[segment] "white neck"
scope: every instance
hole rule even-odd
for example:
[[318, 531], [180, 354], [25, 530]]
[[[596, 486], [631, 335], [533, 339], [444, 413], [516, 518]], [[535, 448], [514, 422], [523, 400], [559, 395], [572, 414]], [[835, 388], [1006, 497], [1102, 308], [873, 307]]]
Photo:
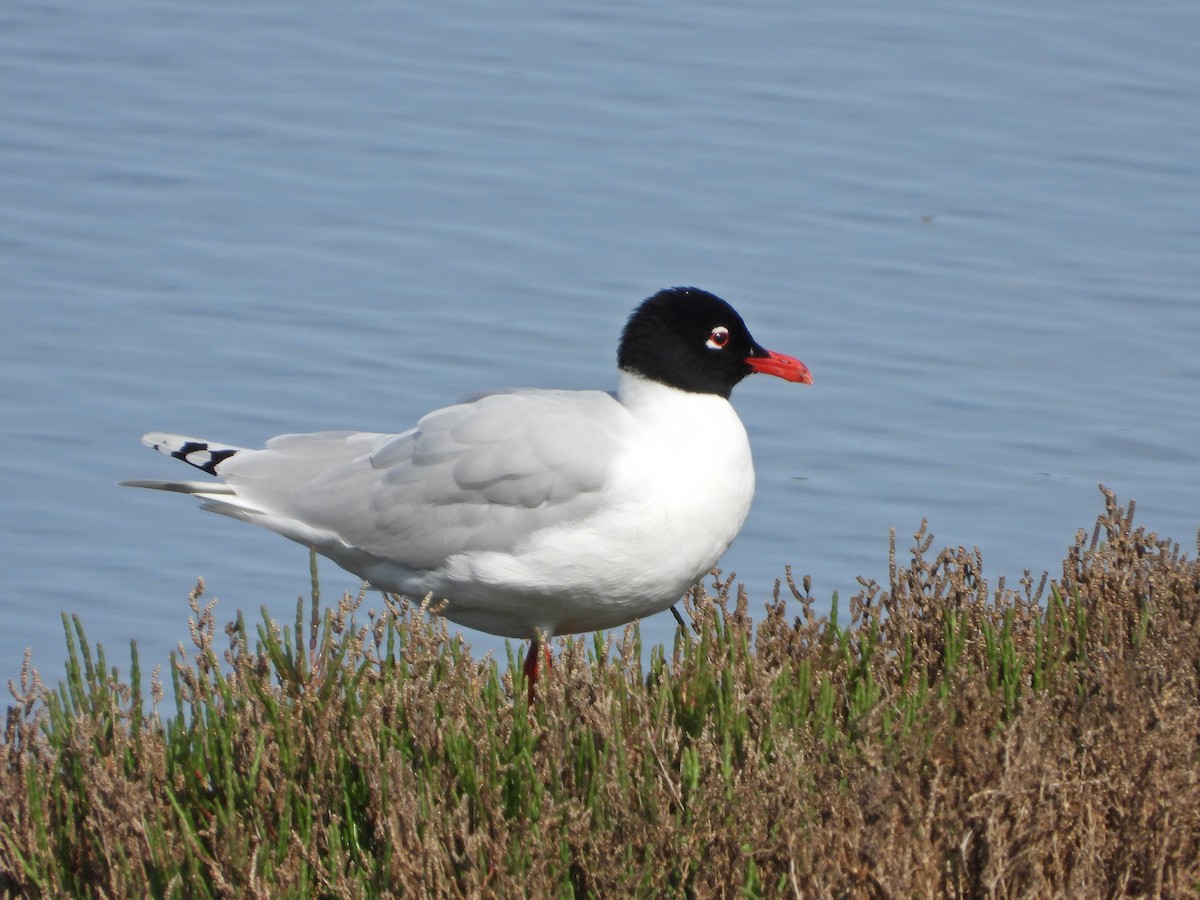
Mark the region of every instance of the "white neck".
[[617, 396], [621, 403], [632, 411], [648, 406], [658, 406], [665, 402], [676, 402], [679, 398], [707, 396], [700, 394], [694, 394], [669, 386], [640, 374], [620, 368], [618, 372], [618, 383]]

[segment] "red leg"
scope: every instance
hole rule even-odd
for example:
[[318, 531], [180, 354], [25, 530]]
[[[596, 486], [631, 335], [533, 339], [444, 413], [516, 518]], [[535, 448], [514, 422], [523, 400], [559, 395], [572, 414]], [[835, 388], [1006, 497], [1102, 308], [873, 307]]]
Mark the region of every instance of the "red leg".
[[527, 655], [524, 662], [523, 670], [526, 678], [528, 690], [528, 698], [531, 703], [534, 697], [536, 684], [539, 672], [539, 662], [540, 640], [535, 636], [531, 642]]
[[544, 655], [545, 661], [545, 667], [547, 674], [552, 668], [552, 660], [550, 647], [539, 638], [535, 636], [532, 640], [522, 668], [527, 681], [529, 699], [531, 703], [535, 694], [535, 687], [540, 675], [540, 661], [539, 656]]

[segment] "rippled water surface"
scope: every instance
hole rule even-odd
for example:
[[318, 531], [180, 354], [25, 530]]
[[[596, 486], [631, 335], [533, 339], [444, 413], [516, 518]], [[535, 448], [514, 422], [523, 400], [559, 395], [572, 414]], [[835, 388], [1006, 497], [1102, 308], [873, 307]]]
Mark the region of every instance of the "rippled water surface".
[[[0, 358], [0, 660], [5, 678], [17, 674], [25, 646], [50, 681], [62, 674], [61, 610], [76, 611], [123, 669], [127, 641], [137, 638], [147, 669], [186, 634], [184, 596], [202, 574], [228, 620], [237, 608], [285, 617], [307, 585], [306, 551], [271, 534], [197, 511], [187, 499], [116, 488], [123, 477], [182, 477], [180, 466], [139, 446], [141, 432], [163, 428], [253, 446], [275, 433], [336, 428], [400, 431], [424, 411], [482, 389], [510, 386], [612, 387], [615, 339], [630, 308], [662, 285], [699, 284], [734, 302], [762, 344], [801, 357], [815, 372], [812, 389], [752, 378], [734, 395], [756, 451], [759, 491], [743, 534], [723, 562], [749, 584], [757, 608], [786, 563], [813, 576], [815, 594], [852, 593], [856, 576], [885, 577], [888, 528], [908, 536], [926, 516], [940, 543], [981, 547], [990, 577], [1056, 568], [1075, 531], [1101, 510], [1098, 481], [1137, 501], [1141, 522], [1192, 547], [1200, 520], [1200, 62], [1200, 9], [1193, 4], [855, 3], [809, 9], [793, 3], [541, 4], [519, 11], [470, 2], [397, 8], [290, 4], [82, 3], [9, 3], [0, 15], [0, 282], [5, 348]], [[357, 585], [331, 563], [322, 569], [326, 597]], [[665, 613], [644, 623], [649, 641], [670, 641], [674, 623]], [[469, 633], [477, 649], [501, 647], [494, 638]]]

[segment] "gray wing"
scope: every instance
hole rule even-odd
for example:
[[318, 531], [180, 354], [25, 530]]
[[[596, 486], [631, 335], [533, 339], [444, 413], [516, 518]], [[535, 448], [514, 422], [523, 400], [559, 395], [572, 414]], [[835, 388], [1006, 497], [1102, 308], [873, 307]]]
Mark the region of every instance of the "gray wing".
[[256, 521], [270, 528], [270, 519], [290, 520], [335, 537], [348, 546], [413, 569], [433, 569], [454, 553], [477, 550], [508, 551], [540, 529], [585, 517], [598, 507], [608, 484], [611, 461], [629, 427], [628, 413], [611, 395], [599, 391], [528, 391], [490, 395], [428, 414], [410, 431], [397, 435], [338, 433], [282, 436], [269, 441], [263, 450], [235, 454], [218, 469], [240, 500], [264, 513]]

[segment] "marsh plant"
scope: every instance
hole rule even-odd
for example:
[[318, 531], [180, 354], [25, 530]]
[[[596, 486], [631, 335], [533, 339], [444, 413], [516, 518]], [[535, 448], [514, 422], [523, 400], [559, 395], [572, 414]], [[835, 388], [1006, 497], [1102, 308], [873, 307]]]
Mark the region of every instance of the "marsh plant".
[[1200, 891], [1200, 567], [1174, 544], [1133, 525], [1133, 513], [1105, 490], [1105, 510], [1090, 535], [1080, 530], [1057, 578], [988, 584], [979, 551], [940, 549], [923, 524], [902, 560], [893, 541], [888, 585], [861, 580], [858, 595], [819, 616], [808, 579], [785, 578], [759, 611], [729, 575], [691, 592], [673, 647], [642, 649], [637, 630], [556, 641], [554, 668], [529, 701], [515, 646], [504, 661], [480, 658], [436, 616], [394, 597], [372, 611], [360, 595], [324, 609], [315, 587], [288, 625], [237, 618], [222, 630], [200, 584], [190, 596], [189, 643], [145, 687], [134, 646], [128, 678], [88, 643], [78, 617], [65, 618], [68, 678], [48, 691], [27, 661], [7, 712], [0, 769], [0, 891], [13, 896], [297, 897], [320, 896], [1183, 896]]

